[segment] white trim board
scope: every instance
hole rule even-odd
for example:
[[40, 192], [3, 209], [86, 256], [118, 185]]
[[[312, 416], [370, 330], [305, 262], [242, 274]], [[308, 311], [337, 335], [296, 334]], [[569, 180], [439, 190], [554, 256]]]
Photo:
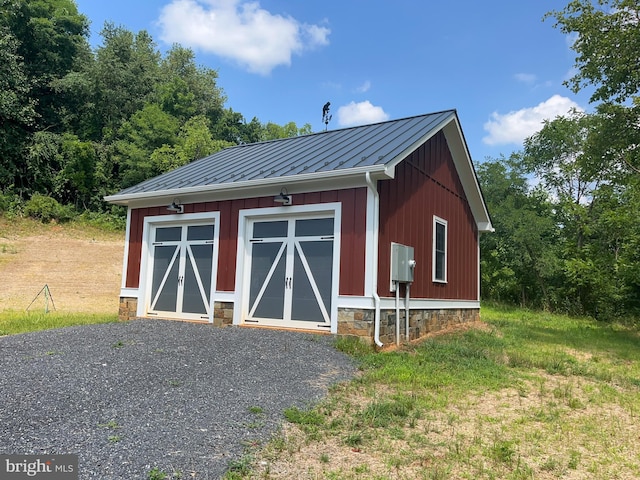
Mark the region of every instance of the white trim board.
[[[476, 309], [480, 308], [480, 302], [476, 300], [435, 299], [410, 298], [410, 308], [416, 310], [436, 310], [459, 309]], [[340, 296], [338, 300], [338, 308], [366, 309], [375, 309], [372, 297], [352, 296]], [[385, 297], [381, 299], [380, 308], [384, 310], [391, 310], [395, 309], [395, 298], [391, 297]], [[400, 298], [400, 303], [404, 308], [405, 302], [405, 297]]]
[[130, 288], [124, 287], [120, 289], [120, 297], [123, 298], [134, 298], [138, 299], [139, 297], [139, 289], [137, 288]]

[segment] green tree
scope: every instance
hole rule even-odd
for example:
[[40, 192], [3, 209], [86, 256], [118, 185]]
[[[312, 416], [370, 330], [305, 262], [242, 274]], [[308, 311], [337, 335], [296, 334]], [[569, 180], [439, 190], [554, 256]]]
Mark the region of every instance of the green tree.
[[268, 122], [264, 127], [264, 131], [263, 140], [270, 140], [293, 137], [312, 133], [311, 126], [310, 124], [306, 124], [302, 127], [298, 128], [294, 121], [281, 126], [272, 122]]
[[226, 98], [222, 90], [217, 84], [218, 73], [214, 70], [204, 67], [198, 67], [195, 62], [195, 56], [192, 50], [183, 47], [175, 44], [166, 54], [160, 65], [161, 78], [158, 89], [158, 102], [164, 110], [184, 122], [194, 115], [203, 115], [211, 124], [215, 124], [221, 116]]
[[157, 149], [165, 145], [171, 146], [176, 143], [180, 126], [177, 119], [164, 111], [156, 104], [151, 103], [146, 105], [139, 111], [133, 114], [129, 120], [123, 123], [118, 133], [119, 140], [115, 142], [116, 157], [120, 166], [119, 172], [121, 176], [122, 187], [127, 187], [164, 172], [154, 164], [151, 158], [152, 153]]
[[[0, 0], [0, 101], [0, 154], [2, 158], [0, 177], [3, 186], [24, 197], [51, 186], [50, 174], [57, 169], [55, 155], [49, 154], [56, 149], [50, 147], [57, 142], [55, 135], [65, 131], [65, 112], [73, 110], [73, 97], [61, 85], [65, 78], [79, 71], [90, 50], [87, 39], [89, 21], [79, 13], [73, 0]], [[44, 135], [35, 135], [46, 130]]]
[[601, 138], [593, 138], [592, 143], [599, 146], [602, 161], [631, 172], [640, 173], [640, 150], [635, 147], [639, 141], [640, 105], [638, 97], [640, 90], [640, 5], [637, 0], [572, 0], [563, 10], [549, 12], [546, 16], [555, 18], [557, 27], [564, 33], [573, 36], [572, 48], [576, 53], [575, 66], [576, 74], [565, 83], [575, 92], [593, 86], [591, 102], [600, 103], [597, 108], [603, 128]]
[[640, 5], [637, 0], [573, 0], [562, 11], [553, 11], [548, 14], [556, 19], [556, 25], [565, 34], [576, 35], [572, 48], [577, 54], [575, 66], [577, 72], [567, 83], [575, 93], [588, 86], [594, 86], [595, 90], [591, 97], [591, 101], [616, 102], [623, 102], [629, 98], [637, 95], [640, 90], [640, 68], [638, 68], [640, 57]]
[[37, 99], [36, 109], [39, 126], [60, 132], [62, 125], [60, 116], [65, 104], [69, 97], [56, 90], [55, 83], [71, 72], [78, 71], [81, 65], [79, 59], [85, 57], [89, 53], [88, 36], [88, 19], [79, 13], [73, 0], [1, 0], [0, 9], [3, 13], [0, 19], [0, 25], [8, 29], [18, 41], [16, 53], [24, 60], [24, 68], [32, 98]]
[[97, 140], [104, 138], [108, 141], [112, 141], [123, 123], [149, 102], [157, 87], [160, 77], [159, 61], [161, 57], [151, 36], [144, 30], [135, 34], [121, 27], [117, 27], [107, 22], [102, 30], [103, 44], [96, 50], [95, 61], [90, 70], [91, 88], [94, 93], [92, 100], [94, 107], [88, 135], [90, 139]]
[[194, 160], [205, 157], [225, 148], [234, 145], [224, 140], [214, 140], [208, 127], [208, 120], [203, 116], [195, 116], [188, 121], [180, 130], [176, 143], [172, 146], [166, 144], [156, 149], [151, 155], [150, 159], [154, 169], [160, 174], [187, 164]]
[[610, 173], [602, 168], [602, 161], [590, 155], [586, 147], [591, 136], [597, 133], [594, 127], [596, 123], [593, 116], [574, 111], [568, 116], [560, 116], [544, 123], [543, 128], [537, 133], [525, 140], [521, 164], [526, 174], [534, 174], [546, 191], [550, 193], [554, 200], [556, 211], [563, 226], [564, 237], [572, 236], [577, 250], [582, 247], [588, 222], [588, 218], [593, 192], [610, 177]]
[[88, 209], [95, 200], [96, 174], [97, 154], [95, 145], [91, 142], [79, 140], [78, 136], [71, 134], [66, 134], [62, 136], [61, 149], [61, 167], [55, 178], [54, 191], [58, 200], [65, 204], [72, 204], [78, 209]]
[[561, 267], [559, 238], [551, 204], [542, 190], [531, 188], [520, 167], [521, 159], [516, 153], [508, 159], [488, 160], [478, 166], [477, 173], [490, 214], [496, 232], [481, 236], [481, 279], [483, 296], [495, 300], [535, 307], [553, 308], [558, 302], [556, 287]]
[[36, 102], [31, 96], [29, 82], [26, 73], [23, 59], [17, 52], [18, 41], [4, 26], [0, 31], [0, 184], [7, 188], [14, 188], [20, 163], [20, 153], [24, 149], [30, 134], [30, 129], [35, 121], [35, 106]]
[[624, 272], [635, 271], [637, 258], [630, 254], [629, 245], [636, 245], [638, 230], [636, 224], [640, 205], [637, 201], [638, 175], [621, 174], [620, 167], [602, 160], [603, 125], [608, 125], [609, 119], [600, 113], [592, 114], [575, 113], [569, 116], [547, 121], [539, 132], [526, 140], [521, 165], [526, 173], [535, 174], [544, 190], [550, 192], [559, 243], [562, 247], [562, 283], [558, 285], [564, 299], [564, 308], [569, 311], [600, 316], [621, 315], [639, 300], [640, 294], [634, 286], [637, 282]]

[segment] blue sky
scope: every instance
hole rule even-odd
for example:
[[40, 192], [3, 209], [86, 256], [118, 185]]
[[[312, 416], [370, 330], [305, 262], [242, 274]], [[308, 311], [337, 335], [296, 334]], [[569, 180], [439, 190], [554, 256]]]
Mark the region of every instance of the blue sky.
[[93, 45], [100, 44], [99, 32], [106, 20], [134, 31], [147, 30], [163, 52], [176, 42], [195, 51], [197, 63], [217, 70], [220, 85], [227, 97], [226, 106], [243, 114], [248, 121], [256, 117], [262, 122], [311, 124], [313, 131], [323, 130], [322, 106], [330, 100], [332, 118], [329, 129], [399, 118], [456, 108], [474, 162], [521, 149], [523, 139], [539, 130], [542, 120], [567, 113], [570, 108], [588, 109], [588, 92], [575, 95], [561, 83], [573, 74], [574, 53], [570, 48], [571, 39], [553, 27], [553, 19], [541, 20], [547, 11], [562, 9], [569, 0], [454, 0], [446, 3], [417, 0], [262, 0], [256, 1], [234, 0], [76, 0], [80, 12], [90, 19]]

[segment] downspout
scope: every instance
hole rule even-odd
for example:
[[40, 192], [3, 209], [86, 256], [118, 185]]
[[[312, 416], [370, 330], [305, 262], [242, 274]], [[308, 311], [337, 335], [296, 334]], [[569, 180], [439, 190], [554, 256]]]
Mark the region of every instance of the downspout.
[[373, 277], [372, 294], [374, 301], [375, 310], [374, 319], [374, 341], [377, 346], [381, 348], [384, 344], [380, 341], [380, 298], [377, 293], [378, 275], [378, 253], [379, 207], [379, 195], [376, 186], [371, 179], [370, 172], [365, 172], [365, 179], [368, 187], [373, 194], [374, 198], [374, 212], [372, 220], [373, 240], [373, 266], [372, 271]]

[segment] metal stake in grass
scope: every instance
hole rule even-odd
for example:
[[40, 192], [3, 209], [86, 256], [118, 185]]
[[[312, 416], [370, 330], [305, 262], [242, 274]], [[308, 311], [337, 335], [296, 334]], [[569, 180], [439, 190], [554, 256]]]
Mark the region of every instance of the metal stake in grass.
[[45, 299], [45, 313], [49, 313], [49, 300], [54, 310], [56, 310], [50, 290], [47, 283], [44, 286], [32, 301], [29, 305], [26, 310], [28, 311], [32, 305], [40, 296], [40, 295], [44, 293]]

